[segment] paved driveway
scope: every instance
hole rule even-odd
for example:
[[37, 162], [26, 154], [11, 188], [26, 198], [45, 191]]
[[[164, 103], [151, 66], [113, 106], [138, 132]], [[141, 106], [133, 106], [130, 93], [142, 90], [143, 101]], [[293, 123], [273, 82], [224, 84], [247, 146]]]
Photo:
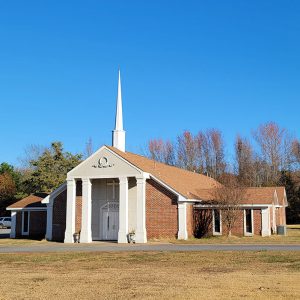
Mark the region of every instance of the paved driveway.
[[0, 239], [3, 238], [9, 238], [10, 234], [10, 231], [12, 230], [8, 229], [0, 229]]
[[128, 245], [124, 245], [113, 243], [96, 242], [91, 244], [62, 244], [49, 242], [48, 244], [43, 243], [36, 245], [13, 245], [8, 246], [2, 245], [0, 247], [0, 253], [9, 253], [32, 252], [76, 252], [80, 251], [87, 252], [107, 252], [130, 251], [300, 251], [300, 245], [192, 245], [156, 244], [136, 245], [132, 244]]

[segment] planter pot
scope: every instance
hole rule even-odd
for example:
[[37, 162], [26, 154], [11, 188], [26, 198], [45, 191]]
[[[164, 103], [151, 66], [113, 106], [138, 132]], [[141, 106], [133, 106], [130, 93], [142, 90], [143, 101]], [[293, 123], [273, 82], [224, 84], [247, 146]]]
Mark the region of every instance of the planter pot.
[[80, 241], [80, 234], [79, 233], [75, 233], [74, 235], [73, 233], [74, 243], [79, 243]]
[[129, 233], [128, 236], [128, 243], [135, 243], [135, 233]]

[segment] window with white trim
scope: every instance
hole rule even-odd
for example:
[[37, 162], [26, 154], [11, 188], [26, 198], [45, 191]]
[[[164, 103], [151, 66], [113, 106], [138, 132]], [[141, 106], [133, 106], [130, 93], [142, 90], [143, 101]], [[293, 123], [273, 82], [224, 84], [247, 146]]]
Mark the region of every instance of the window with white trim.
[[217, 235], [222, 233], [221, 226], [221, 214], [220, 210], [216, 209], [213, 209], [213, 234]]
[[29, 235], [29, 228], [30, 212], [28, 211], [23, 211], [22, 214], [22, 235]]
[[252, 213], [252, 209], [245, 209], [245, 232], [249, 234], [252, 234], [253, 232], [253, 226]]

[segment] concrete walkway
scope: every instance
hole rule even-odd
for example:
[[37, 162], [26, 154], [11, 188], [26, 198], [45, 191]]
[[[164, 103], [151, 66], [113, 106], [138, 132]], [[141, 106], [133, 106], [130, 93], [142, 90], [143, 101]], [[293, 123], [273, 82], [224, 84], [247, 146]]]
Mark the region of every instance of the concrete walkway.
[[90, 244], [62, 244], [49, 242], [48, 244], [43, 243], [39, 245], [11, 245], [7, 246], [3, 245], [0, 246], [0, 253], [22, 253], [26, 252], [30, 253], [51, 252], [108, 252], [131, 251], [300, 251], [300, 244], [296, 245], [222, 245], [224, 244], [204, 245], [194, 245], [164, 244], [125, 244], [125, 245], [113, 243], [101, 242], [97, 242]]

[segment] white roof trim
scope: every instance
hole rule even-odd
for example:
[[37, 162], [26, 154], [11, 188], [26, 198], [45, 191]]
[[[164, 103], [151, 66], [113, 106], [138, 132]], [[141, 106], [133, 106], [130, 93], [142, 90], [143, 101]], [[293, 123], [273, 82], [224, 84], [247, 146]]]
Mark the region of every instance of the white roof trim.
[[57, 196], [66, 189], [66, 182], [65, 182], [61, 185], [46, 197], [41, 201], [41, 203], [48, 204], [50, 200], [51, 197], [51, 199]]
[[47, 209], [47, 207], [26, 207], [24, 208], [6, 208], [6, 210], [11, 211], [46, 211]]
[[[253, 207], [257, 208], [268, 207], [272, 207], [272, 205], [270, 204], [241, 204], [236, 206], [241, 207]], [[195, 207], [200, 208], [209, 208], [220, 207], [220, 205], [216, 204], [207, 205], [197, 204], [196, 203]]]

